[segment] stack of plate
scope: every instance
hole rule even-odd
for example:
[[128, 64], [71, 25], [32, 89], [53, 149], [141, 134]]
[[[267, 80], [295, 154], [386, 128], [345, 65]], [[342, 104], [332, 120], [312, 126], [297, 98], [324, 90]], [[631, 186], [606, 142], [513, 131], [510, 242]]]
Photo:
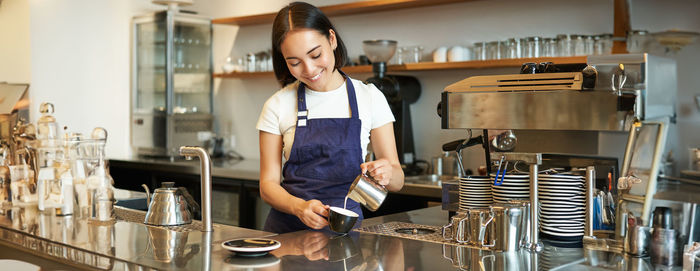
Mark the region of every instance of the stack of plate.
[[512, 199], [529, 199], [529, 195], [530, 191], [529, 186], [530, 186], [529, 175], [514, 174], [510, 175], [505, 175], [501, 184], [499, 179], [499, 185], [494, 184], [495, 175], [492, 173], [491, 184], [491, 189], [493, 196], [494, 202], [499, 203], [506, 203]]
[[540, 213], [540, 231], [550, 238], [565, 240], [579, 239], [584, 235], [585, 212], [585, 177], [574, 175], [558, 174], [550, 175], [540, 174], [538, 177], [538, 197], [541, 204]]
[[490, 186], [492, 182], [488, 176], [469, 176], [460, 178], [459, 189], [459, 209], [464, 210], [468, 208], [489, 207], [493, 203], [491, 188]]

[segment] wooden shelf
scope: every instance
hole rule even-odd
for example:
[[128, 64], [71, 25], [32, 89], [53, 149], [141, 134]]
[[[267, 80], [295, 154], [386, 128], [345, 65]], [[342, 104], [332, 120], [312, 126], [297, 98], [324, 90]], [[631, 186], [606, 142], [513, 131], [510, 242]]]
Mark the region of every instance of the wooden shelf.
[[[420, 71], [443, 70], [477, 69], [490, 68], [515, 67], [520, 67], [523, 63], [532, 62], [538, 63], [543, 62], [552, 62], [557, 64], [587, 63], [587, 56], [575, 56], [573, 57], [554, 57], [532, 58], [506, 59], [478, 61], [450, 62], [441, 63], [429, 62], [425, 62], [397, 65], [390, 65], [386, 68], [388, 72], [405, 72]], [[216, 78], [250, 78], [274, 76], [273, 72], [235, 72], [233, 73], [220, 73], [212, 75]], [[345, 72], [351, 74], [364, 73], [372, 73], [372, 65], [363, 65], [361, 66], [348, 66], [341, 69]]]
[[[363, 1], [318, 7], [328, 16], [339, 16], [360, 14], [412, 8], [471, 1], [474, 0], [375, 0], [373, 1]], [[254, 15], [213, 19], [211, 23], [218, 24], [223, 24], [243, 26], [247, 25], [264, 24], [271, 24], [276, 16], [276, 12], [270, 13]]]

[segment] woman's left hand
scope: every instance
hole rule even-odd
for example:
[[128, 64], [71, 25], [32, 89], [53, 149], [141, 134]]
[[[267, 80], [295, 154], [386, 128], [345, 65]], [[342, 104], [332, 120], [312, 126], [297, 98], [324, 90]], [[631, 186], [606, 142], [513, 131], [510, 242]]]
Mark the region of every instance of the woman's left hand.
[[389, 185], [393, 174], [393, 170], [392, 166], [389, 161], [390, 160], [384, 159], [379, 159], [361, 164], [361, 168], [362, 172], [370, 176], [381, 185], [385, 186]]

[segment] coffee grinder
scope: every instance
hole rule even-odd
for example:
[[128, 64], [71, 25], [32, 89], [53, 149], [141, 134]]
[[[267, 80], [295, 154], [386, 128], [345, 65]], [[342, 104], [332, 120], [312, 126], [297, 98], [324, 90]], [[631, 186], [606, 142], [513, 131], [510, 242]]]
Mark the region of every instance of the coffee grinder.
[[383, 93], [387, 100], [392, 112], [396, 119], [394, 123], [394, 130], [399, 158], [406, 175], [418, 175], [423, 170], [416, 165], [415, 154], [415, 150], [412, 129], [410, 109], [410, 105], [418, 100], [421, 92], [420, 82], [415, 77], [396, 75], [386, 75], [387, 63], [395, 53], [397, 42], [392, 40], [367, 40], [363, 42], [363, 50], [365, 54], [372, 63], [374, 76], [365, 80], [366, 83], [372, 83]]

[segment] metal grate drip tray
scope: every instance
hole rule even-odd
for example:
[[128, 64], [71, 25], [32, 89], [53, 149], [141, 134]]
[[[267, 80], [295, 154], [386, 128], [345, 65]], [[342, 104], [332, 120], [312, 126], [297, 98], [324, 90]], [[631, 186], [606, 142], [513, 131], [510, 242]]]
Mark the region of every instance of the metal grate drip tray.
[[[188, 224], [173, 226], [161, 226], [145, 224], [144, 222], [145, 220], [146, 212], [144, 211], [130, 209], [118, 206], [114, 206], [115, 215], [117, 220], [125, 221], [129, 222], [142, 224], [151, 227], [156, 227], [170, 230], [178, 232], [182, 232], [201, 231], [203, 227], [202, 226], [202, 222], [198, 220], [193, 220], [192, 223]], [[219, 226], [214, 223], [213, 227], [216, 228]]]
[[452, 245], [457, 246], [468, 246], [465, 244], [456, 243], [456, 241], [444, 239], [442, 235], [442, 227], [423, 225], [401, 222], [388, 222], [386, 223], [354, 229], [354, 231], [365, 233], [383, 235], [415, 240], [424, 241], [435, 243]]

